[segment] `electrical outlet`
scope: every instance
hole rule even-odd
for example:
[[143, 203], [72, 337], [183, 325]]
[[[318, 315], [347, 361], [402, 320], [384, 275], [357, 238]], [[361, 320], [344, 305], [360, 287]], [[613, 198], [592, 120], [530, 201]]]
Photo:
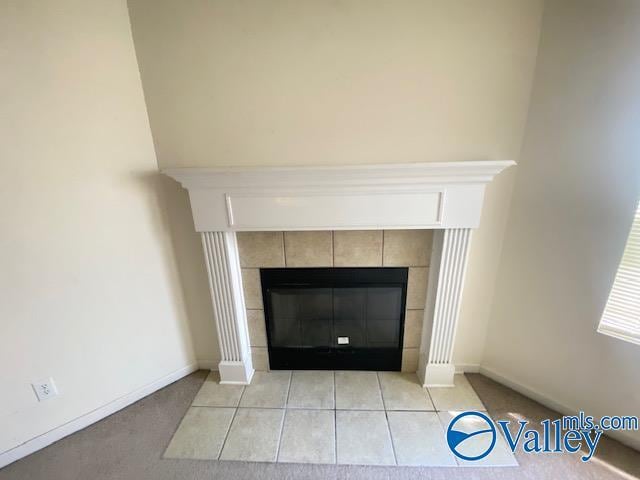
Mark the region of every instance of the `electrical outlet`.
[[32, 387], [37, 397], [40, 402], [54, 397], [58, 395], [58, 391], [52, 378], [48, 378], [43, 380], [32, 383]]

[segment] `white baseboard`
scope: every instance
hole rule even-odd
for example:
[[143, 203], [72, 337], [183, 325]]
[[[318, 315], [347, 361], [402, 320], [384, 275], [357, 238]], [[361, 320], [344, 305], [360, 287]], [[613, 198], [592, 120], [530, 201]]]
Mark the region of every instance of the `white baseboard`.
[[[91, 425], [199, 369], [217, 370], [217, 361], [211, 360], [198, 360], [198, 362], [183, 367], [153, 382], [69, 422], [51, 430], [7, 451], [0, 453], [0, 468], [10, 464], [55, 442], [73, 433]], [[564, 415], [574, 415], [578, 413], [576, 409], [571, 408], [556, 401], [532, 388], [511, 379], [491, 369], [474, 364], [456, 364], [456, 373], [478, 372]], [[631, 438], [623, 432], [607, 432], [610, 436], [636, 450], [640, 450], [640, 443], [636, 438]]]
[[199, 368], [205, 370], [218, 371], [218, 365], [220, 361], [219, 360], [205, 359], [198, 359], [197, 362]]
[[463, 373], [478, 373], [480, 370], [480, 365], [478, 364], [455, 364], [455, 372], [456, 374]]
[[0, 453], [0, 468], [10, 464], [55, 442], [69, 435], [93, 424], [170, 384], [201, 368], [198, 363], [193, 363], [177, 370], [138, 389], [62, 425], [29, 440], [24, 443], [4, 452]]
[[[503, 385], [508, 387], [541, 404], [564, 415], [578, 415], [578, 409], [572, 408], [557, 401], [531, 387], [514, 380], [487, 367], [481, 366], [479, 369], [479, 373]], [[605, 431], [606, 435], [636, 450], [640, 450], [640, 440], [631, 437], [632, 432], [628, 431]]]

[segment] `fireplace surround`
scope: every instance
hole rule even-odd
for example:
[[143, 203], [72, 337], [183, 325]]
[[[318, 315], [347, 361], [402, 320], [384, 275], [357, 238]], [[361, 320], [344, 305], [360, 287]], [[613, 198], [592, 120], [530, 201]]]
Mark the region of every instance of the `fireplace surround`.
[[418, 375], [425, 386], [452, 386], [455, 367], [452, 362], [456, 329], [472, 230], [478, 227], [486, 186], [499, 172], [516, 163], [511, 161], [479, 161], [435, 163], [313, 167], [242, 168], [183, 168], [165, 170], [165, 174], [177, 180], [188, 190], [196, 231], [201, 232], [221, 356], [218, 367], [222, 383], [249, 384], [254, 370], [249, 337], [242, 276], [236, 231], [313, 231], [421, 229], [433, 230], [433, 244], [430, 254], [429, 278], [417, 368]]
[[236, 232], [244, 290], [244, 295], [253, 367], [257, 371], [270, 369], [268, 354], [260, 270], [267, 268], [314, 268], [401, 267], [408, 268], [407, 295], [401, 369], [406, 372], [416, 372], [418, 367], [418, 353], [422, 338], [422, 331], [426, 298], [430, 255], [433, 239], [433, 230], [349, 230], [323, 231], [276, 231]]

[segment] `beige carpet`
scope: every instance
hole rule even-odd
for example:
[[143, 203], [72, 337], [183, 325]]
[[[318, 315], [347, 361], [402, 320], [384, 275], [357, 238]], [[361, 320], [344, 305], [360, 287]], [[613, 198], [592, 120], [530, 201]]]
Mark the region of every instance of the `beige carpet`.
[[[640, 479], [640, 453], [607, 438], [601, 441], [594, 460], [583, 464], [576, 455], [531, 455], [515, 453], [521, 467], [505, 468], [453, 468], [333, 466], [178, 460], [161, 459], [164, 450], [206, 376], [207, 372], [199, 371], [185, 378], [94, 425], [0, 470], [0, 480], [94, 480], [111, 479], [128, 480], [255, 479], [466, 479], [558, 479], [562, 480], [609, 479]], [[468, 375], [469, 380], [493, 417], [505, 418], [508, 413], [516, 413], [532, 421], [555, 417], [556, 413], [480, 375]]]

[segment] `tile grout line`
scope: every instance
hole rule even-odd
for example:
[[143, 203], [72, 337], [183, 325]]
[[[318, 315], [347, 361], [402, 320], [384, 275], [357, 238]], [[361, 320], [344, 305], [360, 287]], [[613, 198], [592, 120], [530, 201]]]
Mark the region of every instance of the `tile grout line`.
[[[243, 385], [242, 387], [242, 391], [239, 398], [237, 403], [236, 408], [240, 408], [241, 402], [243, 397], [246, 390], [246, 385]], [[254, 373], [255, 375], [255, 372]]]
[[385, 421], [387, 426], [387, 430], [391, 444], [395, 465], [398, 465], [397, 456], [393, 439], [391, 432], [388, 416], [388, 411], [387, 411], [383, 393], [379, 373], [381, 372], [376, 372], [376, 376], [377, 378], [384, 409], [384, 413]]
[[337, 372], [333, 371], [334, 385], [334, 407], [333, 411], [334, 421], [334, 462], [337, 466], [338, 462], [337, 429], [337, 405], [336, 382], [336, 373]]
[[377, 379], [380, 392], [380, 396], [382, 401], [383, 409], [386, 413], [387, 408], [386, 405], [384, 398], [383, 390], [382, 390], [380, 377], [379, 374], [381, 373], [376, 371], [376, 377]]
[[[378, 373], [379, 372], [375, 371], [374, 372], [377, 382], [379, 398], [381, 402], [383, 412], [385, 409], [385, 407], [383, 398], [381, 385], [380, 380], [378, 377]], [[375, 408], [372, 410], [376, 410]]]
[[[248, 407], [244, 406], [235, 407], [223, 406], [224, 407], [216, 406], [195, 406], [191, 408], [223, 409], [225, 408], [232, 409], [236, 408], [246, 410], [292, 410], [299, 411], [303, 410], [312, 411], [338, 411], [370, 412], [380, 412], [385, 411], [383, 408], [337, 408], [339, 409], [331, 408], [322, 408], [303, 406], [305, 407], [285, 407], [253, 406]], [[396, 412], [434, 412], [434, 410], [402, 409], [390, 409], [386, 411]], [[484, 412], [487, 410], [478, 410]]]
[[336, 410], [337, 409], [336, 396], [336, 386], [335, 375], [335, 371], [332, 371], [333, 387], [333, 394], [334, 404], [332, 410]]
[[243, 385], [241, 394], [238, 400], [237, 404], [234, 409], [234, 413], [233, 414], [225, 435], [224, 439], [217, 457], [217, 460], [220, 460], [221, 455], [225, 446], [232, 426], [239, 408], [240, 408], [240, 403], [247, 387]]
[[285, 238], [285, 231], [282, 231], [282, 249], [284, 265], [285, 269], [287, 266], [286, 245]]
[[389, 437], [394, 457], [395, 465], [398, 465], [397, 455], [394, 442], [389, 420], [388, 415], [389, 412], [385, 410], [384, 414], [385, 416], [385, 421], [387, 426], [387, 430]]
[[237, 412], [239, 408], [240, 407], [236, 407], [233, 414], [225, 435], [224, 439], [220, 448], [220, 450], [217, 457], [217, 460], [221, 460], [221, 456], [229, 436], [231, 428], [236, 417]]
[[281, 445], [284, 427], [285, 422], [286, 418], [286, 409], [281, 409], [282, 413], [282, 417], [280, 429], [279, 434], [278, 442], [277, 446], [275, 459], [273, 463], [278, 463]]
[[429, 387], [424, 387], [422, 388], [426, 391], [427, 395], [428, 398], [431, 403], [432, 408], [433, 406], [433, 411], [437, 413], [439, 411], [436, 406], [430, 391]]
[[333, 229], [331, 232], [331, 236], [332, 254], [332, 267], [335, 267], [335, 237]]
[[285, 409], [289, 408], [288, 405], [290, 394], [292, 381], [294, 370], [290, 371], [290, 376], [288, 386], [287, 393], [284, 406]]

